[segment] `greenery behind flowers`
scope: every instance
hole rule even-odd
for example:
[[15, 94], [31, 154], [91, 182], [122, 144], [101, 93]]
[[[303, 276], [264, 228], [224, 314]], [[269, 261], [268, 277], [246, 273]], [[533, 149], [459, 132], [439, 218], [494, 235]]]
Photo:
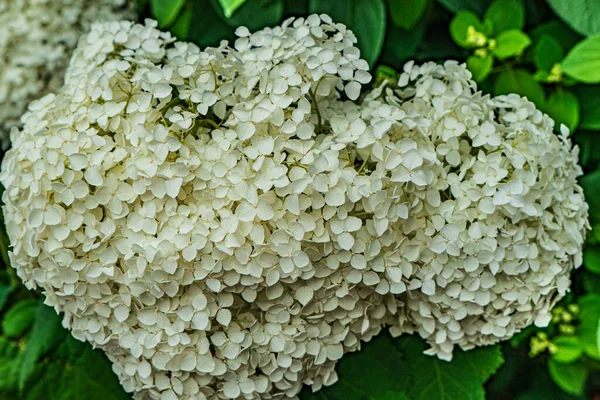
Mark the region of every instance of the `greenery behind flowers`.
[[[405, 61], [412, 59], [419, 61], [454, 59], [465, 61], [482, 90], [493, 95], [515, 92], [527, 97], [557, 122], [570, 128], [574, 139], [580, 146], [580, 161], [586, 175], [581, 179], [591, 211], [592, 230], [584, 254], [584, 266], [574, 273], [571, 293], [553, 310], [553, 319], [548, 329], [529, 328], [506, 343], [465, 352], [457, 351], [451, 363], [421, 354], [426, 345], [414, 335], [394, 339], [385, 333], [363, 346], [362, 351], [344, 356], [338, 367], [339, 382], [314, 394], [305, 388], [300, 398], [380, 400], [403, 399], [419, 400], [508, 399], [600, 399], [600, 156], [597, 136], [600, 125], [600, 2], [585, 0], [266, 0], [137, 0], [140, 19], [151, 17], [158, 20], [160, 28], [202, 47], [216, 45], [223, 39], [233, 40], [235, 27], [244, 25], [253, 30], [276, 25], [289, 16], [305, 16], [311, 13], [327, 13], [337, 22], [344, 23], [356, 33], [362, 54], [375, 72], [375, 82], [394, 78]], [[85, 399], [112, 400], [131, 398], [120, 387], [104, 354], [72, 338], [61, 325], [61, 317], [44, 304], [41, 294], [27, 290], [9, 266], [7, 235], [0, 231], [0, 399]]]

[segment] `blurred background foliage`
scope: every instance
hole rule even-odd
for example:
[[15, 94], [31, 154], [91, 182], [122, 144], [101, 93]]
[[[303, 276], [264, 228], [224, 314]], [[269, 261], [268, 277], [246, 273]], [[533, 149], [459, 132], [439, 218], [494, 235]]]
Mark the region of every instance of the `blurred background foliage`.
[[[339, 382], [314, 394], [307, 388], [301, 394], [301, 399], [414, 400], [510, 400], [583, 399], [600, 400], [600, 168], [600, 1], [594, 0], [187, 0], [136, 0], [140, 19], [153, 18], [159, 21], [159, 27], [202, 47], [218, 45], [223, 40], [233, 41], [235, 28], [243, 24], [253, 30], [275, 25], [292, 16], [306, 16], [312, 13], [327, 13], [337, 22], [344, 23], [355, 32], [362, 55], [370, 64], [377, 81], [394, 78], [407, 60], [438, 61], [451, 58], [466, 62], [481, 90], [493, 95], [515, 92], [527, 97], [557, 122], [571, 128], [573, 140], [580, 146], [580, 161], [586, 174], [580, 179], [589, 204], [592, 227], [584, 253], [584, 266], [574, 273], [571, 293], [554, 309], [551, 325], [543, 329], [530, 327], [507, 343], [466, 352], [457, 351], [452, 362], [448, 363], [422, 354], [426, 344], [414, 335], [394, 339], [385, 333], [363, 346], [360, 352], [346, 355], [338, 366]], [[120, 400], [130, 398], [120, 387], [104, 354], [74, 339], [61, 327], [61, 317], [43, 303], [43, 295], [26, 290], [9, 265], [7, 236], [0, 230], [0, 399]]]

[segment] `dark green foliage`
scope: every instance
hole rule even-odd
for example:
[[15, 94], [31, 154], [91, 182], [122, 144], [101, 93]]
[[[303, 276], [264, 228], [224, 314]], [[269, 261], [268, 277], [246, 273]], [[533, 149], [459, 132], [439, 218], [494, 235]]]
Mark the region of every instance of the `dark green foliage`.
[[[485, 347], [466, 352], [456, 350], [453, 362], [447, 362], [422, 354], [427, 345], [415, 335], [394, 339], [386, 333], [363, 345], [361, 351], [345, 356], [338, 365], [338, 382], [314, 394], [307, 388], [301, 394], [301, 399], [398, 400], [467, 400], [471, 399], [514, 400], [579, 400], [600, 398], [600, 137], [600, 76], [600, 0], [230, 0], [137, 0], [140, 18], [154, 17], [161, 28], [202, 47], [218, 45], [223, 40], [233, 41], [235, 28], [243, 24], [253, 30], [274, 25], [291, 16], [306, 16], [313, 12], [330, 14], [336, 22], [344, 23], [355, 32], [362, 55], [371, 65], [376, 81], [395, 76], [405, 62], [414, 58], [419, 62], [451, 58], [466, 62], [481, 90], [493, 94], [517, 93], [527, 97], [557, 122], [570, 128], [573, 141], [579, 145], [581, 164], [586, 174], [580, 179], [590, 207], [592, 230], [588, 237], [583, 266], [574, 274], [571, 294], [555, 308], [553, 322], [545, 329], [529, 327], [502, 346]], [[74, 339], [61, 325], [61, 317], [43, 303], [41, 294], [26, 291], [9, 265], [7, 236], [0, 228], [0, 399], [19, 400], [117, 400], [131, 398], [121, 388], [104, 353]]]

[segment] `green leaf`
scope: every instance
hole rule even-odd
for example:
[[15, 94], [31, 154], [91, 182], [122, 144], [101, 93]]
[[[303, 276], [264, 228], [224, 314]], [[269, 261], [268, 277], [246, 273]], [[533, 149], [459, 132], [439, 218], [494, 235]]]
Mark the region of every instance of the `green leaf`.
[[45, 305], [40, 301], [36, 309], [35, 320], [28, 338], [27, 345], [25, 349], [19, 372], [19, 390], [23, 391], [27, 382], [34, 372], [36, 365], [40, 359], [57, 346], [65, 338], [67, 331], [61, 326], [61, 318], [52, 308]]
[[580, 127], [584, 129], [600, 130], [600, 85], [582, 85], [575, 88], [575, 92], [579, 100], [581, 111]]
[[500, 346], [490, 346], [482, 347], [466, 352], [459, 350], [455, 350], [452, 362], [442, 361], [435, 357], [426, 356], [422, 354], [426, 347], [422, 340], [413, 336], [399, 338], [398, 345], [406, 354], [407, 363], [410, 367], [413, 375], [413, 380], [408, 390], [408, 397], [412, 400], [476, 400], [485, 400], [485, 392], [482, 386], [493, 373], [499, 368], [503, 361]]
[[347, 399], [363, 400], [393, 398], [400, 398], [409, 386], [410, 364], [406, 363], [403, 352], [394, 345], [397, 340], [392, 338], [387, 334], [381, 334], [369, 342], [364, 344], [360, 351], [345, 355], [338, 364], [336, 368], [339, 378], [338, 382], [315, 393], [311, 393], [310, 389], [306, 388], [301, 394], [301, 400], [318, 399], [342, 400]]
[[[284, 4], [283, 0], [271, 0], [267, 1], [261, 0], [245, 0], [244, 4], [229, 18], [223, 17], [226, 23], [234, 29], [240, 26], [245, 26], [251, 31], [256, 31], [264, 28], [268, 26], [274, 26], [279, 24], [283, 18]], [[221, 16], [222, 12], [220, 7], [217, 7], [217, 11]]]
[[558, 20], [553, 20], [537, 26], [530, 31], [529, 34], [535, 44], [545, 36], [550, 36], [559, 42], [564, 54], [567, 52], [576, 44], [581, 40], [581, 36], [575, 32], [565, 24]]
[[150, 10], [153, 17], [156, 18], [159, 24], [159, 28], [164, 28], [170, 26], [175, 20], [177, 16], [185, 4], [185, 0], [150, 0]]
[[33, 300], [29, 300], [25, 301], [22, 301], [16, 304], [7, 311], [2, 320], [2, 329], [5, 335], [11, 338], [19, 338], [32, 324], [34, 320], [37, 305], [37, 301]]
[[498, 35], [496, 47], [494, 48], [493, 52], [496, 57], [501, 60], [519, 55], [531, 44], [531, 39], [526, 34], [519, 30], [514, 29], [504, 31]]
[[226, 18], [230, 18], [239, 7], [243, 5], [246, 0], [218, 0], [219, 3], [223, 9], [224, 14]]
[[561, 336], [552, 342], [556, 347], [556, 351], [552, 355], [552, 359], [558, 362], [563, 363], [571, 363], [577, 360], [582, 356], [583, 352], [579, 339], [575, 336]]
[[572, 93], [564, 90], [558, 90], [551, 93], [551, 94], [543, 108], [546, 113], [555, 121], [555, 126], [558, 130], [561, 124], [565, 125], [573, 132], [578, 126], [580, 115], [579, 99]]
[[592, 273], [586, 271], [583, 276], [582, 283], [583, 281], [583, 286], [586, 292], [591, 293], [600, 294], [600, 277], [598, 274]]
[[193, 17], [193, 13], [188, 9], [181, 14], [177, 20], [170, 29], [170, 31], [177, 39], [182, 40], [186, 40], [189, 30], [191, 22]]
[[0, 311], [2, 311], [3, 310], [5, 305], [6, 305], [11, 293], [14, 291], [14, 287], [10, 285], [0, 283]]
[[42, 379], [33, 380], [25, 391], [24, 400], [45, 400], [49, 399], [72, 400], [127, 400], [131, 398], [120, 385], [117, 377], [112, 371], [110, 363], [101, 350], [93, 350], [91, 345], [78, 342], [72, 336], [68, 335], [50, 361], [43, 364]]
[[18, 385], [17, 385], [19, 365], [21, 361], [22, 355], [17, 345], [10, 342], [5, 337], [0, 337], [0, 398], [5, 399], [18, 399]]
[[358, 41], [358, 47], [361, 51], [361, 55], [372, 67], [379, 57], [384, 43], [386, 28], [386, 12], [385, 5], [383, 0], [356, 0], [352, 1], [340, 0], [309, 0], [309, 13], [324, 13], [329, 15], [334, 21], [344, 24], [355, 33]]
[[505, 31], [510, 30], [521, 30], [524, 28], [525, 20], [525, 12], [523, 4], [521, 0], [495, 0], [490, 6], [485, 13], [484, 22], [492, 27], [492, 36], [496, 36]]
[[531, 101], [535, 103], [538, 107], [544, 104], [544, 100], [545, 96], [544, 91], [540, 84], [534, 80], [533, 76], [527, 71], [520, 69], [510, 69], [500, 73], [497, 78], [494, 85], [494, 94], [496, 95], [514, 93], [527, 97]]
[[584, 364], [580, 362], [569, 364], [560, 363], [551, 358], [548, 363], [548, 369], [551, 377], [558, 386], [566, 392], [575, 395], [581, 395], [583, 391], [588, 374], [588, 370]]
[[483, 15], [489, 3], [489, 0], [438, 0], [439, 4], [440, 3], [449, 10], [454, 13], [457, 13], [461, 11], [470, 11], [480, 16]]
[[428, 4], [429, 0], [388, 0], [388, 5], [392, 20], [395, 25], [406, 30], [410, 29], [416, 25], [416, 24], [421, 18]]
[[548, 3], [553, 10], [569, 25], [576, 31], [584, 35], [591, 35], [600, 32], [600, 3], [596, 0], [547, 0]]
[[600, 34], [586, 38], [575, 46], [567, 55], [561, 64], [562, 71], [567, 75], [581, 82], [588, 83], [600, 83]]
[[581, 340], [583, 351], [586, 355], [597, 360], [600, 360], [600, 296], [596, 294], [588, 294], [577, 299], [581, 310], [579, 316], [580, 324], [578, 328], [578, 334]]
[[534, 50], [534, 57], [536, 68], [543, 71], [550, 71], [556, 63], [559, 63], [564, 55], [563, 49], [558, 41], [553, 36], [547, 35], [543, 35], [536, 44]]
[[450, 33], [453, 40], [462, 47], [467, 48], [472, 48], [477, 46], [468, 40], [468, 30], [471, 26], [478, 32], [484, 33], [486, 30], [479, 18], [473, 12], [467, 11], [461, 11], [455, 15], [450, 24]]
[[580, 178], [579, 182], [584, 190], [584, 195], [592, 213], [597, 210], [600, 210], [600, 169], [595, 171], [587, 174]]
[[409, 60], [414, 59], [418, 46], [422, 41], [425, 30], [425, 24], [420, 24], [409, 30], [405, 30], [390, 23], [387, 28], [387, 32], [379, 63], [384, 63], [394, 67], [397, 69]]
[[600, 249], [596, 246], [587, 246], [584, 250], [583, 258], [583, 262], [585, 269], [596, 274], [600, 274]]
[[201, 10], [198, 9], [199, 5], [194, 5], [193, 14], [189, 29], [187, 35], [187, 39], [193, 42], [202, 48], [209, 46], [217, 46], [223, 40], [234, 40], [234, 30], [221, 19], [213, 7], [206, 6]]
[[467, 66], [473, 75], [473, 79], [477, 82], [482, 82], [490, 73], [492, 69], [493, 65], [493, 57], [489, 54], [485, 57], [481, 57], [474, 55], [469, 56], [467, 59]]

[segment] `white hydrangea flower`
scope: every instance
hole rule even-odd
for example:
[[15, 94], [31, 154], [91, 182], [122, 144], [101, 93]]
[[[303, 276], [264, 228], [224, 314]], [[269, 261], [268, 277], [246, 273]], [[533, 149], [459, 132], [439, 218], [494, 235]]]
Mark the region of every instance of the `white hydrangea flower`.
[[64, 73], [72, 51], [82, 33], [88, 31], [92, 22], [98, 20], [114, 20], [133, 17], [132, 3], [125, 0], [0, 0], [0, 105], [0, 143], [5, 149], [8, 144], [11, 128], [19, 125], [19, 119], [26, 110], [28, 103], [42, 95], [59, 90], [63, 82]]
[[[567, 129], [562, 125], [560, 136], [553, 133], [554, 122], [525, 98], [514, 95], [491, 98], [480, 93], [465, 66], [448, 60], [442, 65], [427, 63], [421, 66], [406, 63], [397, 87], [374, 91], [365, 102], [363, 114], [372, 114], [384, 104], [397, 105], [407, 117], [388, 132], [388, 142], [375, 142], [371, 148], [371, 162], [381, 164], [392, 160], [391, 180], [411, 182], [396, 192], [399, 200], [409, 205], [408, 219], [402, 223], [403, 244], [412, 264], [412, 273], [403, 280], [408, 289], [400, 298], [404, 306], [401, 315], [391, 328], [393, 334], [416, 331], [432, 345], [428, 353], [450, 360], [454, 344], [467, 349], [509, 338], [532, 322], [545, 325], [550, 308], [568, 291], [570, 272], [582, 263], [581, 250], [588, 224], [588, 208], [576, 178], [583, 173], [577, 164], [578, 148], [572, 146]], [[399, 162], [395, 137], [412, 140], [409, 152], [405, 149]], [[411, 168], [403, 163], [409, 155]], [[417, 181], [413, 177], [419, 170], [422, 174]]]
[[46, 302], [65, 314], [64, 322], [74, 336], [105, 349], [125, 389], [139, 399], [252, 399], [295, 398], [304, 383], [316, 389], [336, 381], [335, 364], [345, 352], [355, 350], [389, 324], [394, 334], [416, 331], [433, 344], [431, 352], [448, 359], [455, 344], [468, 348], [506, 338], [536, 319], [540, 322], [551, 306], [568, 288], [568, 272], [580, 263], [587, 208], [575, 178], [581, 172], [567, 138], [552, 135], [552, 122], [525, 100], [511, 95], [492, 99], [478, 94], [467, 70], [455, 63], [407, 65], [398, 88], [376, 88], [359, 106], [356, 84], [369, 82], [368, 65], [360, 59], [353, 33], [324, 15], [311, 15], [253, 33], [240, 27], [235, 45], [203, 50], [158, 31], [153, 20], [141, 25], [124, 22], [96, 24], [75, 50], [62, 90], [32, 103], [2, 165], [6, 224], [12, 245], [11, 262], [27, 287], [45, 290]]

